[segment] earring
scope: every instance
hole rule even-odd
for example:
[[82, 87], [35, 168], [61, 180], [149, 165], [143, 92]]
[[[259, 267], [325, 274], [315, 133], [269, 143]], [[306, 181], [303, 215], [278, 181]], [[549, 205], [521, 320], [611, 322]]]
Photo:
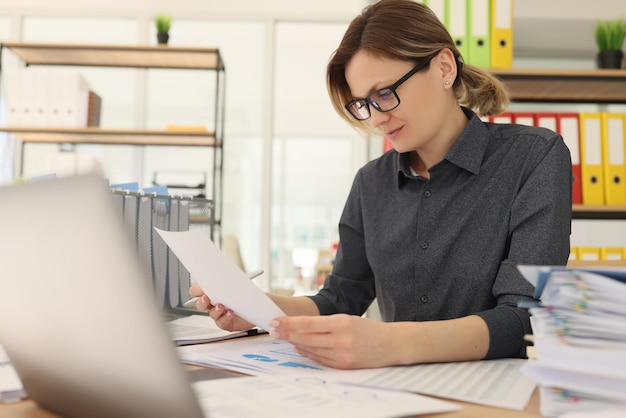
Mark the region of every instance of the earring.
[[446, 88], [450, 86], [451, 80], [450, 81], [449, 79], [445, 81], [444, 84], [444, 88]]

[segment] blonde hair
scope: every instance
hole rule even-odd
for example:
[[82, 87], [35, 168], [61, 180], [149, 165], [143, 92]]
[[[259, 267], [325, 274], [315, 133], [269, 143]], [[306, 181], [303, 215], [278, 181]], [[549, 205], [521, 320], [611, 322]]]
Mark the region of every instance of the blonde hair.
[[345, 67], [353, 56], [360, 50], [365, 50], [372, 55], [417, 63], [434, 55], [446, 47], [453, 52], [457, 62], [457, 77], [453, 84], [454, 91], [460, 104], [472, 109], [477, 113], [485, 116], [498, 114], [505, 110], [509, 103], [508, 93], [502, 82], [484, 70], [464, 63], [463, 59], [447, 29], [428, 7], [412, 0], [381, 0], [364, 8], [361, 14], [352, 21], [327, 66], [327, 87], [333, 107], [342, 118], [359, 130], [367, 130], [367, 121], [357, 121], [343, 106], [353, 99], [345, 75]]

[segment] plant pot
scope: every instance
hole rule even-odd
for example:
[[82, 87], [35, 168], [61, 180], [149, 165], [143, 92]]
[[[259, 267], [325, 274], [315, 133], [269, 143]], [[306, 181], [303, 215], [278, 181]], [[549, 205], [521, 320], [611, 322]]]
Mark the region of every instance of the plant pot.
[[612, 69], [618, 69], [622, 68], [622, 63], [624, 55], [623, 51], [619, 50], [611, 50], [609, 51], [603, 51], [598, 53], [597, 58], [597, 63], [599, 68]]
[[157, 34], [157, 38], [158, 44], [164, 45], [168, 44], [169, 36], [169, 34], [168, 33], [158, 32]]

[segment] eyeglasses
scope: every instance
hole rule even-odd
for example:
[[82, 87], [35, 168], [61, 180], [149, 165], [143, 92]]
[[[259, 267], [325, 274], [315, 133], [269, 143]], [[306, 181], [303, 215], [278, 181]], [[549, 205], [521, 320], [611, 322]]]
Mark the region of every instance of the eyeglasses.
[[417, 65], [392, 85], [378, 90], [363, 99], [355, 99], [344, 106], [351, 114], [355, 118], [361, 121], [369, 119], [371, 115], [370, 105], [380, 112], [388, 112], [398, 107], [401, 102], [395, 90], [416, 73], [427, 66], [435, 55], [433, 55]]

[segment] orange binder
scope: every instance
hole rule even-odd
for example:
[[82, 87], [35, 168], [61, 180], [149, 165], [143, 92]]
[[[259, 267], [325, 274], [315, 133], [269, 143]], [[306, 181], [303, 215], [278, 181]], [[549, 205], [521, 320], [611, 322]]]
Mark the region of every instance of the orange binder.
[[513, 35], [512, 0], [491, 0], [491, 14], [490, 18], [491, 22], [491, 68], [511, 68], [513, 60]]
[[383, 140], [383, 153], [385, 153], [390, 150], [393, 149], [393, 146], [390, 140], [386, 137], [384, 137]]
[[557, 114], [548, 112], [536, 112], [535, 115], [535, 125], [541, 127], [549, 129], [557, 133]]
[[489, 119], [490, 122], [495, 123], [508, 124], [513, 123], [513, 113], [511, 112], [504, 112], [502, 113], [494, 116], [490, 116]]
[[602, 156], [602, 118], [600, 112], [583, 112], [579, 114], [580, 152], [582, 187], [582, 203], [588, 205], [605, 205], [604, 182]]
[[512, 118], [512, 122], [516, 124], [518, 124], [530, 126], [535, 126], [535, 114], [531, 112], [513, 112]]
[[624, 114], [620, 113], [616, 113], [602, 112], [602, 154], [604, 182], [605, 202], [608, 205], [626, 205], [626, 186], [625, 141], [626, 133], [624, 125]]
[[573, 178], [572, 189], [572, 204], [582, 204], [582, 180], [581, 175], [580, 152], [579, 119], [579, 113], [559, 113], [557, 116], [557, 131], [563, 138], [565, 143], [569, 149], [572, 163], [572, 174]]

